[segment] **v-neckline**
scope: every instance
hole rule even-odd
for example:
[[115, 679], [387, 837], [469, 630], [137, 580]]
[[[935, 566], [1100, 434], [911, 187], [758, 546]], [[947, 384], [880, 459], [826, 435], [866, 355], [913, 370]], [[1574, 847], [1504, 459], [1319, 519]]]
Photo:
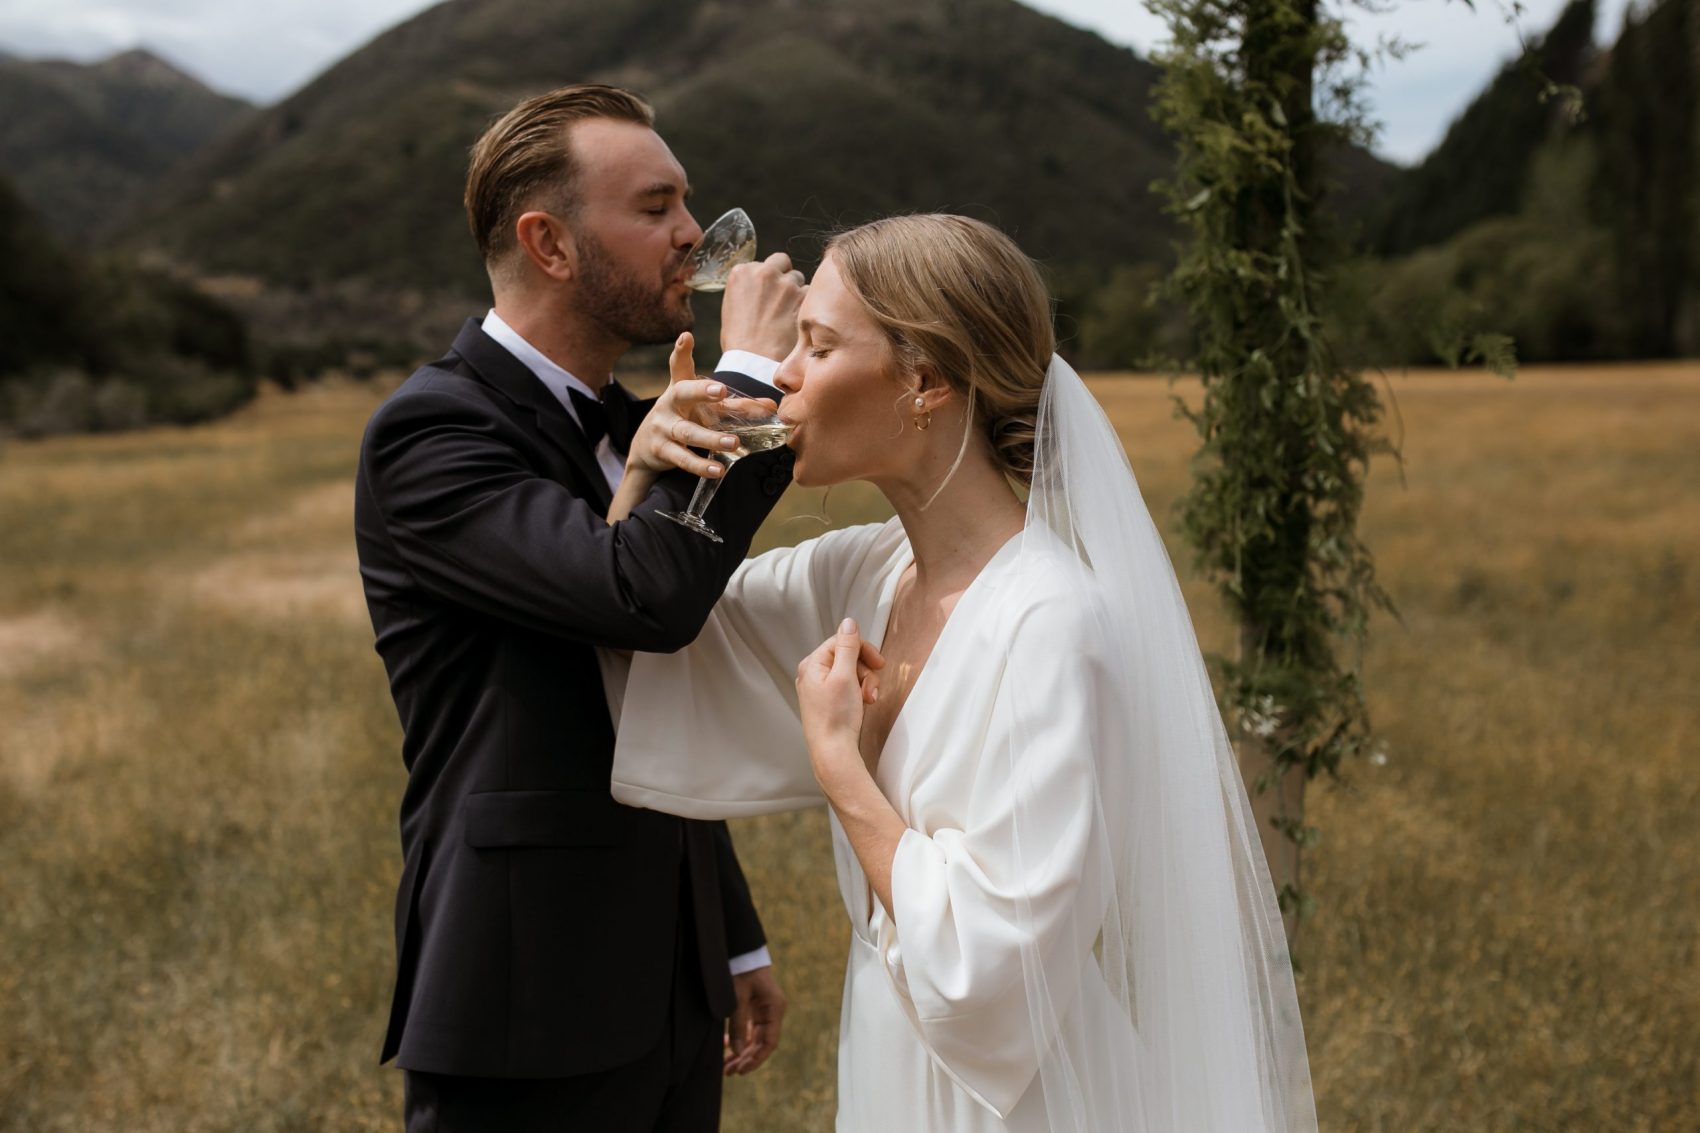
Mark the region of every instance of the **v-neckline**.
[[[887, 749], [932, 667], [932, 661], [947, 638], [958, 614], [990, 571], [1021, 538], [1024, 528], [1010, 536], [983, 565], [963, 591], [942, 625], [932, 647], [913, 678], [908, 695], [892, 719], [878, 752], [873, 775], [877, 783], [886, 762]], [[885, 582], [876, 615], [881, 626], [877, 648], [883, 653], [894, 609], [895, 593], [903, 576], [915, 562], [912, 546], [905, 535], [903, 545], [906, 552], [903, 563]]]

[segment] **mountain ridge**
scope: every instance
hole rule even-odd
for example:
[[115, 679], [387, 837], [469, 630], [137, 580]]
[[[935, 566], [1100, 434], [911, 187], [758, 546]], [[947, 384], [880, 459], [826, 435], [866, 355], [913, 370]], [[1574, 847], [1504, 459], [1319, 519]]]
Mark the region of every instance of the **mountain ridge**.
[[0, 119], [0, 167], [14, 182], [18, 190], [60, 235], [108, 235], [120, 227], [176, 165], [253, 109], [247, 102], [217, 93], [193, 75], [145, 49], [131, 49], [87, 65], [59, 59], [0, 58], [0, 103], [21, 109]]
[[[525, 96], [571, 81], [605, 81], [644, 92], [657, 108], [658, 126], [690, 173], [703, 221], [736, 203], [755, 216], [764, 247], [810, 260], [817, 231], [891, 212], [955, 208], [998, 222], [1040, 260], [1101, 277], [1123, 262], [1166, 260], [1173, 231], [1148, 183], [1168, 173], [1172, 148], [1147, 111], [1157, 68], [1126, 48], [1009, 0], [689, 0], [564, 0], [543, 10], [521, 0], [448, 0], [381, 34], [184, 166], [134, 239], [200, 271], [246, 275], [294, 288], [357, 281], [388, 288], [436, 285], [473, 296], [486, 287], [459, 209], [466, 150], [487, 122]], [[1392, 167], [1374, 163], [1370, 180], [1389, 175]]]

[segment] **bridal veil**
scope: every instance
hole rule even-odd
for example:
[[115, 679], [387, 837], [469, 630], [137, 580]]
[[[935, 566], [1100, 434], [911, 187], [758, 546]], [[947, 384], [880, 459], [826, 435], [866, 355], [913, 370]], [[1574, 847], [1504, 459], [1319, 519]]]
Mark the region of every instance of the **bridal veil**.
[[[1024, 893], [1015, 901], [1028, 1018], [1050, 1125], [1063, 1133], [1234, 1133], [1314, 1131], [1316, 1117], [1288, 947], [1258, 834], [1173, 567], [1113, 427], [1072, 366], [1054, 356], [1047, 373], [1038, 419], [1034, 475], [1016, 580], [1053, 590], [1061, 570], [1096, 624], [1096, 647], [1106, 650], [1113, 684], [1093, 762], [1097, 789], [1078, 801], [1094, 828], [1077, 895], [1060, 927], [1047, 893]], [[1012, 681], [1009, 719], [1017, 721], [1002, 751], [987, 752], [987, 770], [1004, 777], [1015, 801], [1013, 850], [1019, 876], [1045, 876], [1046, 839], [1021, 834], [1044, 827], [1037, 812], [1025, 823], [1024, 729], [1043, 729], [1049, 707]], [[1102, 993], [1095, 966], [1132, 1027], [1134, 1066], [1096, 1050], [1071, 1006]]]

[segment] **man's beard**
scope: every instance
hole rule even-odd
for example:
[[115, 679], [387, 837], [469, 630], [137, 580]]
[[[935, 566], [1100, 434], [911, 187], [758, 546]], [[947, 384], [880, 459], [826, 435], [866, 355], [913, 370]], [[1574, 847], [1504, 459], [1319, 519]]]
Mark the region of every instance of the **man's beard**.
[[578, 237], [580, 268], [579, 300], [584, 310], [613, 335], [634, 345], [669, 344], [693, 325], [693, 314], [687, 300], [675, 305], [666, 294], [682, 263], [682, 258], [660, 277], [647, 281], [635, 272], [622, 274], [618, 266], [594, 238], [581, 233]]

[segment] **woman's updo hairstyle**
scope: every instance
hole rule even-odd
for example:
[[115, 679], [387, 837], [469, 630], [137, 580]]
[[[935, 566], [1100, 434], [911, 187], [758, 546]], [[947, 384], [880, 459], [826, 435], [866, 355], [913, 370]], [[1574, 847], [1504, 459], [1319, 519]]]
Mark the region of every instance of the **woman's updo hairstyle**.
[[967, 401], [969, 414], [1003, 471], [1026, 486], [1032, 482], [1037, 415], [1044, 378], [1056, 346], [1050, 298], [1036, 265], [1003, 232], [983, 222], [947, 213], [886, 217], [835, 236], [826, 247], [846, 284], [859, 296], [889, 338], [902, 365], [910, 371], [927, 364]]

